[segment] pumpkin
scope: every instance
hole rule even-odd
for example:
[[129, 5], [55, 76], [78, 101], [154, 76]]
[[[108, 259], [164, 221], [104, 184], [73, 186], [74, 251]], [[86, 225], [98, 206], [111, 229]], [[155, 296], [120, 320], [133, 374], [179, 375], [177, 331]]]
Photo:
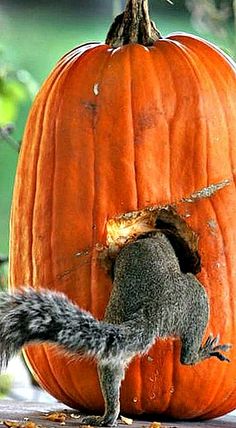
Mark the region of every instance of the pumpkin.
[[[201, 270], [197, 277], [206, 287], [210, 301], [210, 317], [208, 332], [220, 333], [221, 343], [231, 343], [230, 363], [222, 363], [213, 358], [191, 367], [180, 364], [180, 341], [176, 339], [158, 340], [147, 354], [132, 361], [121, 388], [121, 410], [132, 414], [153, 413], [176, 418], [209, 418], [221, 415], [236, 407], [236, 198], [235, 182], [236, 162], [236, 91], [235, 64], [217, 48], [195, 36], [180, 33], [161, 38], [148, 16], [146, 0], [129, 0], [124, 14], [117, 18], [111, 29], [106, 43], [91, 43], [75, 48], [60, 60], [42, 87], [32, 107], [28, 120], [19, 159], [14, 190], [11, 220], [10, 257], [10, 287], [18, 288], [25, 284], [37, 289], [42, 287], [66, 293], [74, 302], [102, 320], [113, 282], [103, 259], [111, 259], [117, 246], [124, 245], [130, 235], [163, 224], [176, 232], [183, 222], [192, 233], [201, 259]], [[43, 344], [26, 347], [25, 355], [33, 373], [43, 387], [56, 398], [72, 407], [94, 412], [102, 411], [104, 407], [94, 360], [71, 358], [52, 346]]]

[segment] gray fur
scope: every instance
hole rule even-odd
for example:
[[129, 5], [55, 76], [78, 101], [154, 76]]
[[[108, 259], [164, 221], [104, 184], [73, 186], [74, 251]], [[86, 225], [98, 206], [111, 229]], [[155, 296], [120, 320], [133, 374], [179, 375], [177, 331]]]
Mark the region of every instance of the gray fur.
[[70, 302], [66, 296], [61, 293], [43, 290], [38, 292], [31, 289], [11, 295], [1, 292], [0, 299], [0, 354], [1, 366], [6, 365], [10, 357], [26, 344], [36, 342], [48, 342], [56, 344], [73, 355], [86, 355], [97, 358], [100, 383], [105, 403], [105, 412], [103, 416], [90, 416], [82, 419], [81, 423], [92, 425], [115, 425], [119, 412], [119, 391], [126, 367], [135, 355], [145, 353], [158, 338], [179, 336], [182, 342], [181, 359], [182, 364], [195, 364], [213, 355], [223, 361], [229, 361], [220, 351], [228, 352], [230, 345], [218, 345], [218, 338], [209, 337], [204, 346], [202, 340], [209, 317], [209, 307], [207, 295], [201, 283], [190, 273], [185, 274], [180, 271], [179, 262], [169, 241], [162, 233], [156, 232], [153, 236], [141, 239], [129, 244], [121, 250], [115, 262], [114, 277], [114, 285], [104, 320], [99, 322], [89, 313]]

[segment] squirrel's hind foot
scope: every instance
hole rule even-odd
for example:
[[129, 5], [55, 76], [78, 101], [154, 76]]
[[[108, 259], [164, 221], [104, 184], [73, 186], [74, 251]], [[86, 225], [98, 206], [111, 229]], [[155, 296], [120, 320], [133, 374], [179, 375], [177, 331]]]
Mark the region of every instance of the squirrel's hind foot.
[[83, 425], [96, 426], [116, 426], [117, 424], [117, 420], [113, 417], [110, 415], [105, 415], [103, 416], [87, 416], [80, 418], [79, 423]]
[[231, 349], [232, 345], [230, 344], [224, 344], [220, 345], [219, 342], [219, 335], [215, 337], [211, 334], [207, 339], [205, 343], [200, 349], [199, 354], [200, 360], [204, 360], [204, 359], [212, 357], [216, 357], [221, 361], [223, 361], [230, 362], [230, 361], [226, 356], [222, 354], [222, 351], [227, 352]]

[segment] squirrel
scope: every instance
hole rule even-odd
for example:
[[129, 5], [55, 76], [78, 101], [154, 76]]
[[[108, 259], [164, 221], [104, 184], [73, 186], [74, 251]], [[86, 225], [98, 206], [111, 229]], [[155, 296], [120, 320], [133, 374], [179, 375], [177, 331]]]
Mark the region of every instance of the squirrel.
[[207, 294], [203, 286], [192, 273], [181, 273], [178, 259], [170, 242], [162, 232], [158, 231], [148, 236], [143, 236], [123, 247], [115, 260], [113, 287], [108, 305], [106, 309], [104, 320], [98, 321], [88, 312], [75, 305], [62, 293], [46, 290], [35, 291], [31, 288], [11, 294], [6, 292], [0, 293], [0, 359], [1, 367], [6, 365], [9, 359], [26, 344], [44, 342], [55, 344], [73, 355], [94, 357], [97, 361], [100, 384], [105, 404], [105, 412], [103, 416], [86, 416], [81, 419], [81, 424], [100, 426], [115, 426], [120, 411], [119, 394], [121, 383], [125, 375], [125, 370], [134, 356], [144, 354], [154, 343], [157, 338], [180, 337], [182, 344], [180, 358], [181, 364], [192, 365], [211, 357], [216, 357], [221, 361], [231, 361], [221, 353], [230, 350], [231, 344], [219, 344], [219, 337], [210, 335], [204, 344], [202, 344], [203, 337], [209, 318], [209, 304]]

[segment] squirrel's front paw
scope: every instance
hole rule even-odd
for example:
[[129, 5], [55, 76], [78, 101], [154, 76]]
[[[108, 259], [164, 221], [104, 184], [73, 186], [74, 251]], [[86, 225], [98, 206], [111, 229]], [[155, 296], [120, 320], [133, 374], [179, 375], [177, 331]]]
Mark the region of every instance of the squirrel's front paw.
[[230, 344], [224, 344], [220, 345], [219, 342], [219, 335], [215, 337], [211, 334], [208, 338], [205, 343], [200, 349], [199, 353], [200, 359], [204, 360], [205, 359], [213, 356], [218, 358], [221, 361], [225, 361], [230, 362], [230, 360], [224, 355], [223, 355], [221, 351], [226, 352], [230, 349], [231, 349], [232, 345]]
[[111, 416], [106, 415], [102, 416], [87, 416], [80, 418], [79, 423], [83, 425], [98, 426], [115, 426], [117, 425], [117, 421]]

